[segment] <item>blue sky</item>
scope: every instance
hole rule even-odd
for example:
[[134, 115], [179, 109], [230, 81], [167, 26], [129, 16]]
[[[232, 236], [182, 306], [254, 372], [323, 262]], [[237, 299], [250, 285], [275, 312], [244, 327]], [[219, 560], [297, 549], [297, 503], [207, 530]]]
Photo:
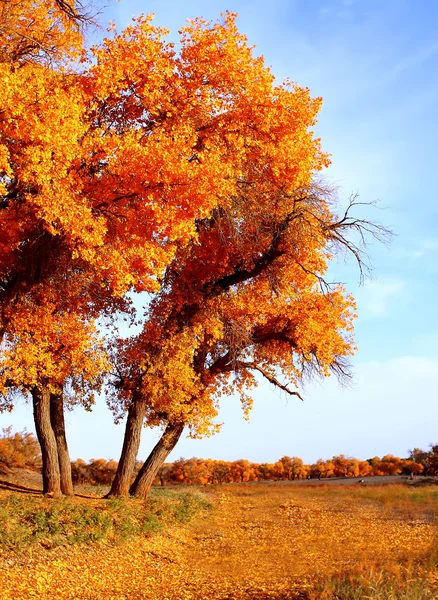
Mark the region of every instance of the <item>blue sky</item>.
[[[408, 449], [438, 442], [438, 321], [437, 317], [438, 273], [438, 186], [437, 182], [438, 96], [438, 5], [432, 0], [270, 0], [157, 1], [122, 0], [110, 3], [100, 18], [102, 22], [114, 20], [120, 29], [135, 15], [155, 12], [155, 22], [170, 29], [173, 41], [187, 17], [217, 18], [225, 9], [238, 13], [238, 26], [280, 81], [287, 76], [325, 100], [315, 132], [322, 140], [324, 149], [332, 154], [332, 164], [325, 177], [338, 188], [341, 200], [358, 191], [362, 201], [379, 201], [382, 208], [366, 215], [385, 224], [396, 233], [390, 247], [370, 245], [369, 252], [373, 265], [373, 279], [359, 288], [359, 275], [353, 264], [333, 264], [333, 276], [344, 281], [357, 298], [359, 317], [355, 330], [359, 350], [353, 361], [355, 377], [352, 387], [342, 389], [333, 378], [305, 387], [303, 403], [276, 392], [270, 385], [262, 382], [257, 390], [250, 424], [243, 420], [237, 398], [223, 398], [220, 420], [225, 422], [221, 433], [207, 440], [182, 439], [170, 458], [198, 456], [232, 460], [244, 457], [257, 462], [274, 461], [284, 455], [301, 456], [306, 463], [341, 453], [362, 458], [391, 453], [404, 457]], [[69, 442], [72, 458], [119, 458], [124, 427], [114, 425], [103, 400], [99, 400], [91, 415], [78, 408], [67, 416]], [[17, 429], [33, 429], [31, 407], [22, 403], [13, 414], [0, 415], [0, 428], [12, 424]], [[158, 438], [159, 433], [145, 429], [140, 455], [143, 460]]]

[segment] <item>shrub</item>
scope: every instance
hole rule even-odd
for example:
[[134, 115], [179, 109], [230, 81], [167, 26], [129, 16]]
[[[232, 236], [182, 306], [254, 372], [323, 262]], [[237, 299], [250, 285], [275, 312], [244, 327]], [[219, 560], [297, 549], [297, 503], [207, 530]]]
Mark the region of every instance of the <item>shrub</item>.
[[77, 498], [64, 498], [57, 500], [38, 497], [19, 496], [12, 494], [0, 503], [0, 549], [18, 551], [37, 545], [50, 548], [81, 543], [90, 543], [104, 541], [110, 543], [120, 543], [133, 536], [148, 535], [158, 532], [167, 525], [177, 522], [186, 522], [197, 512], [210, 508], [210, 503], [195, 494], [176, 493], [150, 497], [146, 502], [140, 500], [117, 498], [106, 500], [83, 501]]
[[34, 435], [25, 429], [21, 432], [12, 433], [12, 426], [3, 429], [0, 435], [0, 462], [10, 468], [15, 467], [36, 469], [41, 467], [41, 458], [40, 447], [38, 441]]

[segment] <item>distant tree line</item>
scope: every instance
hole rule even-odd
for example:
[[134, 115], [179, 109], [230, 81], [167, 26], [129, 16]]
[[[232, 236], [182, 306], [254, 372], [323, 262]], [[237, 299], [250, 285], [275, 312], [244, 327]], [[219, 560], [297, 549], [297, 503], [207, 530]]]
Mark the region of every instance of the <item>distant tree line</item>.
[[[389, 453], [381, 458], [376, 456], [367, 460], [361, 460], [341, 454], [327, 460], [319, 459], [313, 464], [305, 464], [301, 458], [284, 456], [274, 463], [254, 463], [244, 459], [230, 461], [196, 458], [185, 459], [181, 458], [171, 463], [166, 463], [160, 468], [154, 481], [154, 485], [187, 484], [195, 484], [202, 485], [238, 482], [313, 479], [322, 479], [334, 477], [359, 477], [393, 475], [403, 474], [409, 476], [421, 475], [432, 476], [438, 475], [438, 444], [431, 444], [430, 450], [426, 451], [416, 448], [410, 450], [408, 458], [399, 458]], [[0, 472], [15, 467], [41, 469], [41, 455], [38, 442], [34, 435], [26, 430], [14, 433], [11, 427], [6, 427], [0, 436]], [[118, 464], [116, 460], [91, 459], [88, 463], [80, 458], [71, 463], [72, 476], [74, 484], [111, 485], [117, 471]], [[136, 472], [141, 468], [138, 462]]]

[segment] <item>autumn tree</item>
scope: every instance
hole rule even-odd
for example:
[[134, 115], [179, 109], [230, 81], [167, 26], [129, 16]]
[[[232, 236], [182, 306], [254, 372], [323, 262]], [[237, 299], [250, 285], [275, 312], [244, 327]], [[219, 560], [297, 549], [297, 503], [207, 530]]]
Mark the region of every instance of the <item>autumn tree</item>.
[[423, 465], [412, 460], [406, 459], [402, 461], [402, 466], [403, 472], [407, 473], [412, 477], [413, 477], [422, 473], [424, 469]]
[[293, 480], [303, 478], [307, 475], [307, 470], [304, 464], [302, 459], [298, 457], [293, 457], [285, 456], [280, 459], [280, 461], [283, 465], [285, 474], [288, 480]]
[[358, 463], [358, 468], [359, 470], [358, 475], [361, 477], [368, 476], [372, 474], [372, 467], [368, 461], [364, 460], [359, 460]]
[[379, 470], [385, 475], [396, 475], [402, 472], [402, 463], [401, 459], [391, 454], [387, 454], [381, 458], [379, 466]]
[[337, 477], [347, 477], [349, 472], [349, 466], [352, 460], [354, 460], [349, 457], [347, 457], [343, 454], [334, 456], [331, 460], [333, 467], [333, 475]]
[[13, 467], [25, 467], [34, 469], [39, 467], [41, 459], [40, 447], [37, 440], [33, 434], [25, 430], [13, 433], [12, 426], [3, 429], [0, 435], [0, 466]]
[[255, 471], [253, 466], [248, 460], [241, 459], [232, 462], [229, 466], [229, 481], [238, 482], [245, 482], [252, 481], [256, 479]]
[[319, 479], [324, 478], [332, 477], [334, 474], [334, 470], [335, 468], [332, 460], [328, 460], [318, 459], [315, 465], [312, 465], [312, 470], [313, 474], [319, 478]]
[[[83, 299], [83, 285], [77, 286], [82, 267], [78, 261], [73, 269], [71, 263], [73, 247], [67, 238], [72, 229], [78, 231], [86, 223], [74, 223], [75, 213], [86, 203], [81, 198], [72, 166], [79, 154], [80, 142], [85, 130], [84, 109], [81, 87], [68, 65], [81, 56], [83, 42], [81, 25], [87, 18], [77, 10], [80, 3], [57, 1], [36, 2], [11, 0], [0, 2], [0, 28], [3, 34], [0, 49], [0, 75], [2, 83], [0, 122], [0, 219], [3, 234], [0, 246], [0, 338], [2, 345], [0, 368], [0, 385], [4, 400], [2, 408], [11, 409], [14, 392], [19, 391], [32, 394], [37, 434], [42, 448], [44, 491], [57, 495], [72, 492], [70, 465], [64, 430], [62, 397], [67, 376], [71, 384], [80, 369], [77, 359], [71, 371], [66, 365], [75, 356], [85, 360], [81, 352], [90, 331], [85, 315], [79, 316], [77, 309], [91, 304]], [[75, 293], [70, 297], [72, 278], [76, 281]], [[88, 277], [81, 282], [88, 288]]]
[[430, 444], [430, 469], [432, 473], [436, 476], [438, 473], [438, 445], [436, 444]]
[[[0, 117], [0, 225], [4, 234], [0, 242], [0, 337], [2, 344], [1, 391], [5, 399], [3, 408], [11, 408], [16, 390], [32, 395], [37, 429], [43, 453], [44, 491], [59, 495], [60, 485], [57, 463], [62, 462], [56, 440], [64, 437], [61, 402], [54, 403], [75, 380], [96, 388], [104, 360], [98, 344], [90, 355], [95, 320], [119, 311], [125, 294], [130, 290], [153, 292], [160, 288], [160, 276], [177, 251], [197, 235], [196, 221], [208, 218], [222, 196], [233, 195], [236, 182], [231, 178], [236, 152], [221, 135], [223, 123], [210, 123], [216, 100], [212, 95], [198, 95], [199, 79], [189, 72], [196, 72], [196, 56], [184, 63], [165, 40], [166, 30], [152, 26], [150, 17], [139, 18], [121, 35], [110, 36], [86, 55], [82, 36], [85, 17], [78, 2], [60, 0], [0, 2], [0, 28], [3, 34], [0, 50], [0, 76], [3, 84]], [[224, 129], [232, 136], [233, 124]], [[85, 352], [74, 351], [75, 344]]]
[[90, 476], [87, 463], [81, 458], [75, 460], [75, 461], [71, 463], [72, 479], [75, 484], [79, 484], [90, 483]]
[[[345, 360], [355, 349], [351, 336], [354, 302], [341, 286], [329, 286], [324, 279], [329, 258], [346, 249], [362, 264], [360, 249], [348, 236], [348, 232], [379, 234], [383, 231], [352, 215], [355, 201], [337, 215], [333, 197], [315, 177], [330, 161], [311, 132], [321, 100], [311, 98], [308, 90], [289, 84], [275, 85], [273, 75], [253, 53], [228, 12], [217, 24], [196, 20], [182, 30], [180, 51], [165, 40], [166, 30], [153, 26], [150, 17], [139, 17], [121, 34], [114, 32], [87, 55], [84, 50], [78, 2], [59, 0], [12, 2], [1, 1], [0, 76], [3, 82], [0, 117], [0, 224], [5, 234], [0, 243], [0, 336], [2, 343], [1, 390], [8, 408], [15, 390], [31, 393], [42, 452], [45, 492], [60, 494], [60, 455], [55, 432], [62, 438], [62, 410], [50, 415], [51, 398], [62, 396], [73, 380], [94, 392], [102, 378], [106, 356], [86, 345], [97, 318], [115, 314], [129, 290], [154, 294], [141, 335], [125, 344], [115, 344], [117, 397], [111, 404], [122, 413], [128, 411], [127, 431], [112, 494], [126, 494], [132, 479], [142, 423], [164, 426], [164, 434], [140, 472], [132, 491], [143, 496], [186, 425], [194, 436], [213, 430], [220, 396], [238, 389], [246, 412], [252, 404], [245, 391], [256, 383], [255, 372], [286, 392], [299, 395], [280, 379], [295, 385], [307, 375], [346, 374]], [[29, 315], [44, 316], [35, 336]]]
[[186, 425], [194, 437], [212, 432], [221, 395], [238, 391], [246, 414], [252, 405], [246, 391], [257, 384], [256, 373], [287, 393], [300, 396], [295, 386], [306, 377], [335, 373], [342, 377], [348, 376], [347, 357], [353, 353], [352, 324], [355, 314], [354, 299], [339, 285], [331, 285], [324, 279], [330, 259], [338, 253], [350, 252], [363, 268], [360, 244], [349, 236], [349, 232], [360, 236], [385, 234], [385, 230], [353, 215], [359, 204], [353, 197], [345, 209], [336, 208], [335, 198], [318, 179], [316, 174], [330, 162], [311, 132], [321, 101], [311, 98], [308, 90], [287, 84], [278, 86], [260, 58], [254, 58], [245, 38], [237, 31], [233, 15], [227, 14], [221, 22], [210, 24], [197, 19], [182, 30], [180, 69], [190, 73], [189, 81], [197, 98], [209, 98], [210, 108], [198, 133], [191, 160], [200, 161], [199, 150], [208, 148], [206, 136], [217, 130], [217, 139], [210, 159], [220, 160], [221, 170], [231, 153], [233, 157], [227, 183], [235, 189], [217, 196], [218, 204], [209, 217], [195, 220], [196, 237], [178, 250], [162, 276], [160, 289], [149, 305], [142, 334], [118, 345], [116, 360], [119, 371], [113, 383], [117, 394], [110, 399], [115, 412], [127, 410], [127, 425], [123, 449], [111, 495], [127, 495], [143, 423], [164, 426], [164, 433], [130, 488], [131, 494], [146, 495], [160, 466], [179, 439]]
[[421, 471], [423, 471], [425, 475], [438, 475], [438, 444], [430, 444], [430, 450], [426, 451], [419, 448], [415, 448], [409, 451], [409, 460], [421, 466]]
[[162, 486], [166, 485], [170, 480], [172, 473], [172, 464], [170, 463], [165, 463], [159, 470], [158, 474], [157, 472], [157, 477], [160, 484]]

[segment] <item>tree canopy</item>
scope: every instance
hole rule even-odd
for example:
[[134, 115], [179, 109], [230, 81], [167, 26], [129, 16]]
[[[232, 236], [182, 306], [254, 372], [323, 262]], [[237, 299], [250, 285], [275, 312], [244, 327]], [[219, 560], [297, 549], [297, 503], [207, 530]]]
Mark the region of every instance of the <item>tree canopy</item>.
[[[3, 82], [0, 115], [0, 225], [4, 234], [0, 242], [0, 389], [4, 408], [11, 409], [14, 391], [32, 395], [38, 436], [41, 444], [46, 491], [60, 493], [47, 466], [50, 451], [56, 464], [66, 437], [59, 426], [59, 398], [89, 405], [109, 372], [113, 375], [109, 401], [117, 416], [129, 411], [125, 444], [116, 478], [125, 481], [116, 493], [127, 493], [143, 423], [164, 426], [166, 452], [176, 443], [186, 425], [194, 436], [214, 431], [220, 397], [238, 390], [246, 414], [252, 405], [248, 392], [257, 382], [257, 372], [285, 392], [299, 396], [297, 385], [305, 376], [348, 375], [347, 359], [355, 350], [352, 334], [355, 302], [342, 285], [330, 285], [325, 279], [329, 261], [340, 252], [349, 251], [363, 268], [361, 249], [350, 234], [382, 236], [385, 230], [353, 215], [359, 204], [354, 197], [343, 211], [318, 175], [331, 162], [312, 130], [322, 101], [289, 81], [280, 85], [237, 28], [234, 14], [226, 13], [215, 23], [196, 18], [181, 29], [178, 47], [166, 40], [167, 30], [154, 26], [151, 15], [136, 18], [121, 34], [113, 29], [103, 41], [87, 51], [82, 34], [88, 18], [81, 3], [52, 0], [40, 2], [0, 0], [0, 76]], [[125, 340], [112, 338], [105, 349], [97, 324], [131, 312], [129, 293], [133, 291], [152, 295], [140, 335]]]

